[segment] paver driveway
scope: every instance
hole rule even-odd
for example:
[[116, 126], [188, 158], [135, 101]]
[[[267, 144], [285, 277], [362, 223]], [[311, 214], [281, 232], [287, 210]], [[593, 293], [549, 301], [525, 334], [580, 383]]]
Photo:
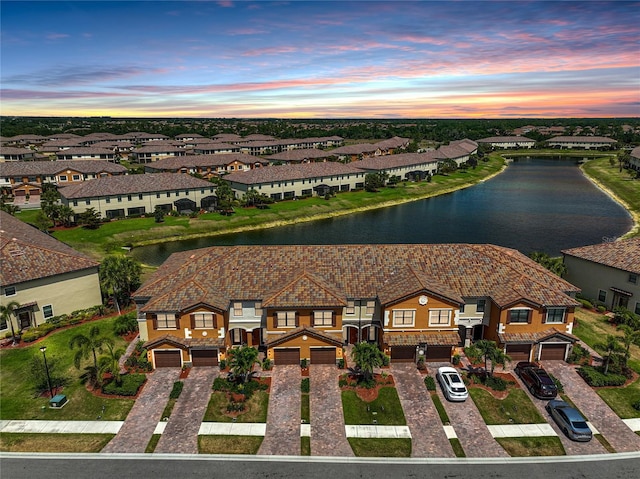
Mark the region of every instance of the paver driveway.
[[[439, 384], [437, 384], [437, 392], [442, 402], [453, 427], [467, 457], [508, 457], [508, 454], [492, 436], [474, 402], [470, 396], [466, 401], [454, 403], [449, 402], [445, 399]], [[432, 366], [430, 364], [429, 373], [435, 380], [435, 375], [438, 365]]]
[[300, 429], [301, 421], [301, 370], [299, 365], [275, 365], [273, 369], [270, 389], [266, 433], [265, 437], [257, 454], [262, 455], [300, 455], [301, 449]]
[[311, 434], [310, 443], [312, 456], [355, 456], [346, 437], [342, 404], [341, 399], [341, 394], [338, 384], [340, 370], [334, 365], [327, 365], [319, 364], [310, 366], [310, 412]]
[[179, 378], [180, 368], [160, 368], [147, 375], [147, 380], [140, 394], [117, 435], [103, 448], [102, 453], [144, 453], [147, 445], [152, 436], [170, 395], [172, 383]]
[[545, 361], [542, 366], [560, 380], [563, 385], [565, 392], [587, 418], [607, 440], [617, 452], [640, 452], [640, 436], [636, 435], [609, 407], [598, 395], [578, 374], [575, 368], [562, 361]]
[[514, 371], [513, 375], [519, 383], [522, 389], [524, 390], [540, 413], [551, 426], [558, 436], [562, 444], [567, 455], [582, 455], [603, 454], [608, 452], [599, 441], [595, 440], [587, 442], [581, 442], [573, 441], [566, 436], [560, 429], [545, 409], [548, 400], [539, 399], [533, 396]]
[[155, 453], [175, 453], [198, 454], [198, 434], [212, 391], [213, 380], [219, 375], [219, 369], [215, 367], [193, 367], [184, 382], [183, 390], [175, 405], [165, 429], [155, 449]]
[[444, 430], [437, 411], [424, 384], [424, 377], [417, 369], [414, 363], [392, 363], [391, 370], [398, 394], [412, 438], [412, 457], [454, 457], [453, 450]]

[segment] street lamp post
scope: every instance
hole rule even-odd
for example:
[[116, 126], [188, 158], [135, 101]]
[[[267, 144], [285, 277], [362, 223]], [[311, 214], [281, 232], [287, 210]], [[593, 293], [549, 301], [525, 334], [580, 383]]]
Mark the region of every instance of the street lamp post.
[[40, 346], [40, 350], [43, 354], [45, 368], [50, 395], [51, 398], [53, 398], [53, 388], [52, 388], [50, 376], [47, 361], [45, 351], [46, 353], [46, 346], [42, 346], [41, 348]]

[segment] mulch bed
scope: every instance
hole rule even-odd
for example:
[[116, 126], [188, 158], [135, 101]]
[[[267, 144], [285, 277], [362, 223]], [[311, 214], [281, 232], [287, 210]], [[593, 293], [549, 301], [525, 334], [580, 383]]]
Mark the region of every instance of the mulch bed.
[[107, 399], [130, 399], [134, 400], [138, 398], [146, 382], [138, 389], [136, 394], [132, 396], [127, 396], [106, 394], [102, 392], [101, 387], [94, 388], [88, 385], [89, 384], [85, 385], [85, 389], [94, 396]]
[[470, 380], [471, 382], [468, 387], [472, 387], [482, 389], [490, 393], [494, 398], [501, 400], [506, 398], [509, 394], [511, 389], [520, 389], [520, 384], [516, 380], [511, 373], [502, 373], [494, 372], [493, 376], [501, 378], [509, 383], [511, 382], [515, 382], [515, 384], [508, 384], [506, 391], [497, 391], [493, 389], [488, 387], [472, 378]]
[[347, 379], [348, 383], [346, 386], [342, 386], [340, 390], [354, 390], [360, 399], [365, 402], [373, 402], [378, 396], [379, 390], [383, 387], [396, 386], [393, 377], [394, 376], [388, 375], [384, 377], [380, 374], [374, 374], [373, 377], [376, 382], [376, 386], [372, 388], [368, 388], [357, 386], [355, 380], [352, 376], [345, 374], [339, 379]]

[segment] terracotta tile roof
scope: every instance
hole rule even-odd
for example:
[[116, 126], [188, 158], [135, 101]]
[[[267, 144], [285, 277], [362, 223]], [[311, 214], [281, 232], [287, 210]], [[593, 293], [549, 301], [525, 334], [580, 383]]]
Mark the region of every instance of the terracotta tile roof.
[[549, 142], [556, 142], [573, 143], [577, 142], [588, 143], [606, 143], [608, 144], [617, 143], [617, 140], [611, 138], [599, 136], [556, 136], [546, 141]]
[[184, 156], [165, 158], [152, 163], [147, 166], [155, 170], [172, 170], [176, 171], [182, 168], [212, 167], [225, 166], [236, 161], [246, 164], [253, 164], [258, 163], [269, 164], [266, 160], [251, 155], [240, 153], [232, 153], [228, 154], [191, 155]]
[[25, 155], [32, 156], [36, 152], [28, 148], [12, 147], [7, 147], [3, 146], [0, 150], [0, 156], [9, 155]]
[[460, 336], [457, 332], [421, 333], [402, 333], [398, 334], [390, 332], [392, 333], [385, 333], [385, 340], [389, 346], [414, 346], [423, 343], [433, 346], [458, 346], [461, 342]]
[[281, 287], [277, 287], [275, 291], [266, 293], [262, 302], [264, 307], [278, 306], [281, 307], [304, 307], [308, 306], [321, 307], [345, 307], [347, 303], [342, 293], [336, 288], [310, 273], [304, 271], [289, 281]]
[[289, 150], [264, 157], [271, 162], [278, 161], [292, 161], [297, 162], [307, 160], [311, 160], [323, 158], [327, 158], [334, 156], [331, 152], [322, 150], [315, 148], [308, 148], [304, 149], [299, 149]]
[[94, 197], [169, 191], [204, 188], [212, 188], [212, 183], [188, 175], [177, 173], [150, 173], [139, 175], [126, 175], [112, 176], [99, 178], [73, 185], [66, 186], [59, 189], [61, 196], [68, 199], [94, 198]]
[[406, 146], [410, 143], [411, 139], [409, 138], [403, 138], [395, 136], [394, 137], [375, 143], [375, 146], [383, 150], [399, 148]]
[[554, 328], [551, 328], [546, 330], [538, 332], [516, 333], [506, 333], [498, 334], [502, 343], [523, 344], [538, 343], [549, 339], [555, 336], [559, 336], [564, 339], [568, 339], [573, 342], [580, 340], [575, 336], [566, 332], [562, 332]]
[[159, 154], [180, 153], [185, 153], [185, 148], [183, 147], [164, 144], [160, 143], [156, 143], [152, 141], [137, 149], [132, 152], [132, 153], [137, 155], [143, 153], [155, 153]]
[[524, 143], [522, 142], [528, 143], [532, 142], [535, 143], [535, 140], [522, 136], [497, 136], [495, 137], [489, 137], [477, 140], [478, 143]]
[[[491, 297], [500, 308], [524, 298], [537, 305], [576, 306], [577, 302], [564, 293], [580, 290], [547, 270], [516, 250], [490, 245], [454, 244], [416, 244], [410, 245], [391, 244], [387, 245], [303, 245], [281, 246], [219, 246], [178, 253], [171, 256], [133, 296], [150, 299], [143, 311], [177, 311], [185, 308], [190, 301], [208, 303], [227, 311], [232, 300], [260, 300], [295, 282], [292, 278], [300, 279], [283, 298], [312, 305], [316, 300], [313, 294], [317, 291], [319, 302], [324, 303], [331, 294], [338, 295], [344, 300], [348, 298], [389, 298], [425, 284], [441, 295], [457, 298]], [[408, 279], [400, 274], [409, 267], [414, 271], [415, 279]], [[398, 286], [388, 284], [395, 278], [400, 278]], [[323, 284], [315, 288], [313, 282]], [[181, 292], [194, 289], [198, 292]]]
[[435, 151], [431, 151], [426, 153], [406, 153], [390, 155], [385, 155], [374, 157], [366, 158], [362, 160], [352, 163], [353, 166], [366, 170], [384, 170], [392, 168], [417, 166], [432, 163], [437, 163], [438, 161]]
[[88, 147], [75, 147], [70, 149], [61, 150], [55, 154], [58, 156], [69, 156], [100, 155], [114, 156], [114, 152], [111, 150], [106, 148]]
[[640, 274], [640, 237], [637, 237], [629, 239], [569, 249], [561, 251], [564, 255], [571, 256], [636, 274]]
[[87, 256], [73, 249], [65, 244], [4, 212], [0, 211], [0, 273], [0, 285], [4, 286], [75, 271], [98, 267], [98, 263]]
[[407, 265], [387, 279], [385, 283], [380, 289], [378, 295], [380, 301], [384, 304], [392, 303], [424, 291], [428, 291], [446, 299], [461, 304], [465, 303], [463, 299], [456, 291], [420, 270], [418, 270], [410, 265]]
[[127, 168], [121, 165], [105, 160], [62, 160], [58, 161], [40, 161], [18, 162], [7, 162], [2, 165], [2, 176], [11, 176], [24, 175], [28, 176], [37, 175], [54, 175], [64, 172], [69, 169], [86, 174], [98, 174], [103, 172], [115, 174], [123, 174], [127, 172]]
[[330, 151], [334, 156], [343, 155], [352, 155], [369, 153], [373, 153], [379, 149], [376, 145], [367, 143], [361, 144], [348, 145], [336, 148]]
[[224, 339], [216, 338], [182, 338], [169, 334], [167, 334], [148, 341], [142, 346], [147, 349], [154, 348], [163, 344], [167, 344], [178, 347], [185, 350], [190, 348], [211, 349], [222, 347], [224, 347]]
[[321, 162], [319, 163], [311, 163], [288, 165], [272, 166], [239, 173], [232, 173], [225, 176], [225, 180], [232, 182], [250, 185], [255, 184], [267, 183], [281, 181], [287, 181], [335, 176], [362, 173], [364, 172], [351, 164], [346, 165], [341, 163], [331, 162]]
[[272, 336], [267, 339], [267, 346], [272, 347], [290, 341], [290, 340], [303, 335], [311, 336], [334, 345], [338, 347], [342, 347], [342, 338], [341, 334], [330, 333], [326, 333], [315, 328], [305, 326], [301, 326], [278, 336]]

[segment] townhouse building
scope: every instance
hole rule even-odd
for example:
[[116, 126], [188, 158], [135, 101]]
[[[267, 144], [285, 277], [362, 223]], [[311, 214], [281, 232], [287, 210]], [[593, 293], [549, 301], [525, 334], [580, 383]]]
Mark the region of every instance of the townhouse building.
[[35, 161], [37, 158], [37, 152], [28, 148], [3, 146], [0, 150], [0, 162], [32, 161]]
[[621, 240], [563, 250], [563, 261], [567, 268], [566, 279], [581, 288], [582, 293], [585, 297], [604, 305], [611, 311], [620, 306], [640, 315], [640, 238], [631, 238], [625, 240]]
[[552, 148], [569, 149], [611, 149], [616, 145], [617, 141], [611, 138], [598, 136], [556, 136], [546, 141], [547, 145]]
[[477, 140], [477, 143], [484, 144], [488, 144], [495, 148], [504, 149], [529, 149], [535, 147], [535, 140], [522, 136], [498, 136], [494, 137], [489, 137]]
[[146, 173], [163, 172], [197, 174], [208, 179], [224, 175], [228, 173], [247, 171], [254, 169], [263, 167], [268, 165], [268, 161], [257, 157], [240, 153], [233, 154], [223, 154], [191, 155], [172, 158], [166, 158], [144, 166]]
[[209, 208], [217, 203], [214, 185], [210, 182], [180, 173], [152, 173], [140, 175], [112, 176], [103, 177], [90, 181], [59, 188], [62, 204], [70, 207], [77, 213], [81, 213], [92, 207], [103, 217], [110, 219], [153, 214], [157, 206], [164, 211], [176, 210], [182, 214]]
[[313, 363], [334, 363], [343, 357], [345, 345], [363, 341], [375, 342], [396, 362], [415, 362], [422, 356], [428, 361], [450, 361], [455, 347], [463, 345], [472, 337], [494, 339], [514, 360], [564, 359], [576, 339], [571, 333], [578, 289], [515, 250], [491, 245], [454, 244], [371, 245], [223, 246], [175, 253], [134, 293], [141, 338], [155, 367], [190, 365], [211, 367], [225, 358], [229, 349], [241, 345], [257, 347], [277, 364], [298, 364], [303, 358]]
[[50, 236], [0, 210], [0, 259], [2, 266], [0, 270], [0, 303], [5, 306], [14, 301], [19, 304], [11, 318], [12, 324], [7, 321], [0, 322], [0, 336], [12, 331], [17, 333], [24, 329], [42, 324], [49, 318], [102, 304], [97, 262]]

